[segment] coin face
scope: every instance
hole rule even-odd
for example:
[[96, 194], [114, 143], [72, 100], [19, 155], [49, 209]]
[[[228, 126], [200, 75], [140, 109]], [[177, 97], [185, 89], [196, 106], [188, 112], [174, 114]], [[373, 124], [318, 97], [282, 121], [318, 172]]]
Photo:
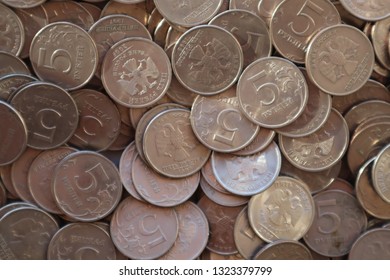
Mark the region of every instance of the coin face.
[[390, 178], [388, 175], [388, 168], [390, 165], [390, 146], [388, 145], [380, 151], [378, 155], [373, 164], [372, 171], [372, 175], [373, 185], [376, 191], [381, 198], [388, 203], [390, 203], [390, 186], [389, 182]]
[[172, 64], [173, 70], [178, 80], [187, 88], [196, 93], [204, 95], [213, 95], [224, 91], [230, 87], [236, 82], [243, 67], [243, 55], [241, 47], [239, 43], [232, 34], [220, 27], [208, 25], [203, 25], [192, 28], [182, 35], [174, 47], [172, 55]]
[[0, 22], [1, 38], [0, 51], [5, 51], [13, 54], [18, 57], [22, 49], [24, 44], [25, 36], [23, 25], [19, 18], [11, 9], [4, 5], [0, 3]]
[[390, 229], [384, 228], [383, 229], [377, 228], [379, 229], [374, 229], [366, 232], [359, 237], [353, 245], [348, 257], [349, 260], [387, 260], [390, 258], [390, 254], [387, 249], [387, 243], [390, 237]]
[[14, 94], [18, 89], [27, 84], [36, 80], [37, 79], [29, 75], [21, 74], [10, 74], [2, 77], [0, 77], [0, 100], [7, 101], [11, 100]]
[[315, 215], [314, 204], [311, 194], [306, 184], [301, 181], [290, 177], [280, 176], [275, 181], [271, 187], [264, 191], [252, 197], [248, 205], [248, 211], [249, 221], [253, 229], [260, 238], [267, 242], [272, 242], [279, 239], [290, 240], [299, 240], [307, 232], [311, 225]]
[[218, 181], [215, 176], [212, 166], [211, 161], [211, 156], [203, 166], [201, 170], [202, 176], [203, 179], [214, 189], [220, 192], [227, 194], [232, 194], [226, 190]]
[[[390, 17], [378, 21], [373, 25], [371, 33], [372, 42], [377, 60], [381, 63], [380, 64], [388, 70], [390, 70], [390, 55], [388, 45], [388, 40], [390, 24]], [[390, 15], [390, 8], [389, 11], [388, 15]]]
[[39, 31], [31, 42], [30, 53], [30, 59], [34, 70], [36, 74], [42, 81], [51, 82], [68, 90], [73, 90], [81, 87], [87, 83], [92, 78], [97, 66], [98, 55], [96, 45], [90, 35], [80, 27], [71, 23], [61, 22], [58, 22], [47, 25]]
[[275, 9], [283, 0], [252, 0], [246, 1], [234, 0], [230, 0], [230, 9], [241, 9], [246, 10], [255, 14], [259, 16], [269, 25], [273, 13]]
[[308, 97], [308, 87], [302, 72], [291, 62], [285, 59], [276, 57], [260, 58], [254, 62], [244, 70], [238, 82], [237, 89], [237, 94], [240, 106], [246, 116], [252, 121], [263, 127], [270, 128], [279, 128], [288, 125], [297, 119], [302, 113], [307, 103]]
[[308, 248], [300, 242], [296, 241], [279, 240], [267, 245], [258, 252], [254, 258], [256, 260], [313, 260], [312, 256]]
[[111, 0], [107, 2], [107, 3], [104, 7], [101, 13], [101, 18], [102, 18], [109, 15], [118, 14], [122, 14], [130, 16], [134, 18], [146, 26], [148, 22], [149, 16], [149, 14], [146, 8], [147, 8], [147, 2], [149, 1], [143, 1], [139, 3], [122, 3], [117, 1]]
[[348, 12], [361, 19], [367, 21], [377, 21], [387, 17], [390, 15], [390, 8], [387, 1], [385, 0], [360, 1], [360, 0], [340, 0], [340, 2]]
[[12, 74], [18, 74], [31, 75], [31, 73], [29, 69], [25, 63], [24, 64], [23, 60], [13, 54], [8, 52], [9, 51], [4, 51], [0, 50], [0, 61], [1, 59], [2, 63], [0, 66], [0, 77], [3, 77]]
[[7, 202], [7, 196], [6, 189], [1, 181], [0, 186], [0, 208], [2, 208]]
[[306, 55], [305, 63], [310, 79], [323, 91], [333, 95], [345, 95], [350, 94], [358, 90], [366, 83], [370, 76], [374, 66], [375, 57], [372, 45], [366, 35], [355, 27], [344, 25], [336, 25], [324, 29], [315, 35], [310, 42]]
[[255, 138], [250, 142], [250, 144], [239, 150], [234, 152], [232, 152], [232, 154], [240, 156], [245, 156], [252, 155], [263, 150], [264, 149], [272, 142], [275, 136], [276, 132], [273, 130], [261, 127], [259, 127], [259, 131]]

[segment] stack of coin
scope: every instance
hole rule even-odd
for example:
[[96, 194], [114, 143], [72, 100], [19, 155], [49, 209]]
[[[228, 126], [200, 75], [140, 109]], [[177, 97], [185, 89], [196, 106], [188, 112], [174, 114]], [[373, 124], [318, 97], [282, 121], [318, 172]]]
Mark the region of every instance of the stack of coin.
[[250, 1], [222, 0], [179, 0], [41, 1], [2, 0], [0, 11], [0, 117], [0, 192], [0, 259], [390, 259], [388, 250], [390, 207], [389, 179], [386, 173], [390, 157], [390, 7], [386, 0], [359, 1], [355, 0], [254, 0]]

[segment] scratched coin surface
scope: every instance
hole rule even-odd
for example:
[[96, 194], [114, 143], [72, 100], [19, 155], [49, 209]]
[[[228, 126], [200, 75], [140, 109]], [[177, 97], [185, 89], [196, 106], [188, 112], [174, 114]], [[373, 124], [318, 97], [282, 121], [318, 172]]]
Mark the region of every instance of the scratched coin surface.
[[283, 240], [278, 240], [267, 245], [258, 252], [254, 258], [256, 260], [313, 260], [312, 256], [309, 250], [306, 246], [301, 243], [297, 241]]
[[60, 22], [56, 22], [47, 25], [38, 32], [31, 42], [30, 53], [30, 60], [35, 73], [42, 81], [51, 82], [68, 90], [73, 90], [81, 87], [90, 81], [94, 74], [97, 66], [98, 54], [96, 44], [88, 33], [80, 27], [72, 23]]
[[368, 81], [374, 66], [375, 57], [373, 48], [369, 40], [365, 34], [357, 28], [344, 24], [340, 24], [325, 28], [315, 35], [311, 40], [307, 50], [305, 59], [306, 69], [312, 82], [325, 92], [334, 95], [345, 95], [350, 94], [358, 90]]
[[271, 186], [278, 176], [281, 166], [281, 156], [280, 151], [276, 143], [271, 143], [266, 149], [250, 156], [237, 156], [225, 153], [221, 153], [213, 152], [211, 156], [211, 162], [214, 173], [217, 180], [225, 189], [234, 194], [244, 196], [249, 196], [257, 194], [264, 191]]
[[347, 11], [353, 15], [363, 20], [368, 21], [377, 21], [387, 17], [390, 15], [390, 7], [386, 0], [373, 0], [369, 1], [349, 0], [340, 0], [340, 2]]
[[128, 197], [119, 204], [115, 211], [110, 224], [110, 230], [112, 239], [115, 245], [123, 254], [132, 259], [155, 259], [160, 257], [166, 253], [174, 244], [178, 235], [179, 221], [174, 208], [164, 208], [155, 206], [136, 200], [132, 197]]
[[313, 221], [315, 213], [314, 204], [311, 194], [306, 184], [299, 180], [290, 177], [280, 176], [275, 181], [273, 185], [263, 192], [251, 197], [248, 206], [248, 210], [249, 222], [253, 229], [260, 238], [267, 242], [272, 242], [280, 239], [289, 240], [298, 240], [303, 237], [309, 229]]
[[372, 171], [372, 175], [373, 185], [376, 191], [381, 198], [388, 203], [390, 203], [390, 178], [389, 174], [390, 158], [390, 145], [388, 145], [380, 151], [373, 164]]
[[0, 40], [0, 51], [5, 51], [13, 54], [14, 55], [18, 56], [22, 50], [24, 43], [25, 39], [25, 35], [23, 25], [21, 21], [17, 15], [11, 9], [4, 5], [0, 3], [0, 35], [1, 33]]
[[243, 67], [243, 56], [242, 49], [239, 43], [231, 33], [220, 27], [209, 25], [201, 25], [190, 29], [182, 35], [174, 47], [172, 55], [172, 67], [177, 79], [187, 88], [196, 93], [203, 95], [213, 95], [224, 91], [233, 85], [238, 79]]
[[285, 59], [276, 57], [268, 57], [256, 60], [244, 70], [238, 82], [237, 89], [237, 94], [240, 106], [246, 116], [252, 121], [263, 127], [274, 129], [288, 125], [297, 119], [303, 112], [307, 103], [308, 97], [308, 88], [305, 78], [299, 68], [289, 61]]
[[59, 208], [67, 215], [76, 220], [85, 222], [92, 221], [96, 221], [105, 217], [111, 213], [117, 206], [121, 198], [122, 190], [122, 186], [118, 170], [114, 164], [105, 157], [95, 152], [89, 151], [80, 151], [68, 155], [56, 166], [52, 182], [52, 189], [55, 200]]
[[246, 118], [241, 112], [239, 106], [235, 86], [217, 95], [209, 96], [198, 96], [192, 105], [190, 118], [193, 131], [201, 143], [212, 150], [220, 152], [231, 152], [239, 150], [248, 145], [256, 136], [259, 130], [258, 126]]
[[11, 74], [20, 74], [31, 75], [31, 73], [28, 67], [23, 60], [13, 54], [6, 51], [0, 50], [0, 61], [2, 62], [0, 66], [0, 77], [2, 77]]
[[150, 122], [145, 131], [143, 141], [144, 152], [147, 162], [159, 173], [166, 176], [176, 178], [186, 177], [195, 173], [200, 170], [207, 160], [210, 154], [210, 150], [201, 144], [193, 133], [190, 122], [190, 111], [185, 109], [170, 109], [160, 113]]
[[98, 226], [91, 223], [71, 223], [64, 226], [55, 234], [50, 242], [48, 249], [48, 259], [51, 260], [115, 260], [116, 256], [115, 247], [108, 233]]
[[389, 242], [390, 234], [390, 229], [382, 228], [384, 229], [378, 228], [366, 232], [359, 237], [353, 245], [348, 257], [349, 260], [390, 260]]

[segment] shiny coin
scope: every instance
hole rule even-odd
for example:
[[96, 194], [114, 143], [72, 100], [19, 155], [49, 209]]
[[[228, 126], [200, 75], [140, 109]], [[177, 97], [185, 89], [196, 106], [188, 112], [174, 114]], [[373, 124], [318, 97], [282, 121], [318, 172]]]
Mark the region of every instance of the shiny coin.
[[256, 260], [313, 260], [312, 256], [309, 250], [306, 246], [301, 243], [297, 241], [289, 241], [279, 240], [269, 244], [263, 248], [258, 252], [254, 258]]
[[373, 0], [369, 1], [349, 0], [340, 0], [340, 2], [348, 12], [357, 17], [363, 20], [368, 21], [377, 21], [387, 17], [390, 15], [390, 8], [386, 0]]
[[373, 164], [372, 171], [372, 179], [373, 185], [376, 191], [381, 198], [388, 203], [390, 203], [390, 177], [388, 173], [390, 164], [390, 145], [385, 146], [379, 153]]
[[1, 77], [12, 74], [20, 74], [29, 75], [31, 74], [29, 69], [25, 63], [20, 58], [9, 52], [0, 50], [0, 59], [1, 63], [0, 68], [0, 77]]
[[171, 26], [169, 22], [164, 18], [163, 18], [157, 25], [153, 35], [153, 41], [159, 45], [160, 47], [165, 48], [166, 46], [166, 39], [168, 32], [168, 31]]
[[299, 240], [309, 229], [315, 216], [314, 203], [309, 190], [305, 183], [290, 177], [279, 176], [272, 186], [263, 192], [251, 197], [248, 206], [248, 211], [249, 221], [253, 229], [260, 238], [267, 242], [272, 242], [280, 239], [289, 240]]
[[244, 148], [234, 152], [231, 153], [238, 156], [245, 156], [252, 155], [263, 150], [264, 149], [272, 142], [276, 134], [274, 130], [269, 129], [261, 127], [259, 130], [259, 132], [256, 136], [250, 143], [250, 144], [244, 147]]
[[243, 66], [243, 55], [241, 47], [239, 43], [232, 34], [220, 27], [208, 25], [203, 25], [191, 29], [182, 35], [174, 48], [172, 56], [172, 64], [173, 70], [178, 80], [187, 88], [194, 92], [204, 95], [213, 95], [224, 91], [233, 85], [238, 79]]
[[306, 55], [306, 69], [311, 80], [323, 91], [333, 95], [345, 95], [350, 94], [358, 90], [366, 83], [370, 76], [374, 66], [375, 57], [372, 45], [364, 33], [354, 27], [346, 25], [336, 25], [327, 28], [321, 31], [314, 36], [310, 42]]
[[349, 260], [390, 260], [390, 253], [388, 249], [388, 241], [390, 237], [390, 229], [383, 228], [383, 229], [378, 228], [368, 231], [360, 236], [353, 245], [348, 257]]
[[288, 125], [297, 119], [303, 112], [308, 100], [308, 88], [304, 76], [297, 66], [288, 60], [276, 57], [260, 58], [254, 62], [244, 70], [238, 82], [237, 91], [240, 106], [246, 116], [252, 121], [263, 127], [272, 128], [279, 128]]
[[0, 77], [0, 100], [7, 101], [11, 100], [14, 94], [18, 89], [27, 84], [34, 81], [38, 81], [33, 77], [29, 75], [23, 74], [11, 74]]
[[113, 0], [111, 0], [107, 2], [107, 3], [104, 7], [101, 13], [101, 18], [109, 15], [118, 14], [122, 14], [130, 16], [134, 18], [146, 26], [148, 22], [149, 17], [149, 13], [147, 11], [146, 6], [148, 1], [144, 1], [140, 3], [132, 3], [134, 4], [126, 3], [121, 3], [117, 1]]
[[25, 39], [25, 35], [23, 25], [19, 18], [11, 9], [4, 5], [0, 3], [0, 24], [1, 36], [0, 43], [1, 41], [0, 47], [0, 51], [8, 52], [16, 56], [18, 56], [22, 50], [24, 43]]
[[6, 205], [0, 208], [0, 219], [10, 212], [14, 210], [14, 209], [27, 208], [37, 208], [36, 205], [30, 204], [31, 203], [16, 201], [18, 202], [13, 202]]
[[390, 55], [388, 45], [388, 41], [390, 25], [390, 10], [389, 8], [388, 18], [378, 21], [373, 25], [371, 33], [372, 42], [375, 52], [376, 58], [380, 63], [383, 66], [390, 71]]

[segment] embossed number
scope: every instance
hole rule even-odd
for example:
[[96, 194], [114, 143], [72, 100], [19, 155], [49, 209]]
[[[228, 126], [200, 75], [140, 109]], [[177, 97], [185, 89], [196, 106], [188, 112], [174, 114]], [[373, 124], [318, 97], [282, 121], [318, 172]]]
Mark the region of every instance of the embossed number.
[[158, 234], [158, 237], [148, 242], [148, 245], [152, 248], [161, 244], [165, 242], [166, 240], [166, 238], [161, 230], [159, 226], [155, 227], [154, 229], [150, 230], [145, 227], [145, 220], [149, 218], [150, 219], [154, 219], [152, 220], [156, 221], [156, 215], [148, 214], [146, 215], [145, 215], [140, 219], [139, 228], [140, 232], [145, 236], [151, 236], [157, 234]]
[[[307, 0], [301, 8], [292, 22], [291, 21], [288, 25], [295, 34], [299, 36], [308, 36], [312, 34], [314, 30], [315, 26], [315, 21], [312, 16], [309, 15], [310, 11], [312, 11], [318, 14], [318, 15], [322, 15], [325, 11], [320, 7], [312, 2], [308, 0]], [[294, 26], [294, 21], [296, 25], [298, 25], [297, 21], [300, 19], [301, 21], [305, 19], [306, 23], [305, 25], [301, 30], [297, 30]]]
[[278, 98], [280, 90], [279, 88], [276, 84], [268, 82], [264, 83], [260, 80], [267, 76], [267, 72], [264, 70], [247, 79], [252, 82], [253, 87], [256, 89], [257, 93], [261, 100], [260, 99], [260, 103], [261, 105], [265, 105], [267, 106], [272, 104]]
[[47, 120], [52, 119], [57, 119], [61, 117], [61, 114], [57, 111], [53, 109], [46, 108], [41, 110], [36, 113], [36, 117], [38, 120], [38, 124], [40, 124], [40, 127], [36, 127], [34, 130], [33, 137], [47, 142], [52, 143], [56, 130], [57, 127], [54, 125], [50, 126], [47, 122]]
[[37, 63], [38, 67], [42, 67], [55, 70], [57, 71], [61, 71], [64, 73], [68, 73], [71, 71], [72, 67], [71, 54], [70, 56], [69, 52], [63, 49], [58, 49], [52, 52], [51, 57], [47, 57], [47, 51], [44, 47], [39, 49], [38, 57], [38, 61]]
[[220, 127], [226, 132], [227, 132], [228, 136], [219, 134], [214, 134], [213, 140], [232, 146], [233, 142], [236, 132], [239, 128], [238, 127], [234, 127], [230, 125], [228, 119], [229, 121], [228, 115], [234, 114], [238, 115], [238, 120], [241, 120], [241, 113], [237, 109], [229, 108], [231, 109], [226, 109], [221, 111], [218, 115], [217, 118], [217, 122]]
[[[79, 125], [84, 133], [89, 136], [96, 136], [96, 134], [94, 131], [96, 131], [97, 129], [94, 127], [98, 126], [101, 128], [103, 128], [103, 123], [97, 118], [93, 116], [82, 116], [79, 121]], [[74, 136], [84, 143], [86, 144], [90, 143], [82, 137], [84, 136], [77, 133], [75, 133]], [[91, 131], [91, 127], [95, 128], [93, 132]], [[94, 123], [97, 125], [96, 126], [91, 124], [92, 123]], [[89, 125], [86, 125], [86, 123], [90, 123]]]
[[[264, 41], [265, 36], [263, 34], [247, 31], [247, 42], [246, 40], [245, 44], [241, 44], [242, 50], [245, 51], [251, 48], [255, 49], [254, 50], [254, 53], [257, 54], [260, 52], [264, 45], [265, 39]], [[233, 33], [233, 34], [239, 30], [236, 26], [231, 29], [231, 33]]]
[[331, 199], [327, 200], [317, 201], [318, 217], [321, 218], [326, 218], [332, 222], [325, 228], [320, 225], [318, 227], [319, 232], [323, 233], [324, 234], [329, 234], [333, 233], [337, 231], [341, 223], [341, 219], [336, 213], [328, 211], [322, 211], [321, 209], [325, 207], [330, 207], [338, 205], [335, 199]]
[[84, 186], [80, 184], [80, 176], [76, 175], [77, 176], [74, 176], [75, 183], [78, 188], [79, 189], [85, 192], [88, 192], [93, 191], [97, 188], [98, 182], [102, 182], [106, 181], [110, 178], [109, 177], [100, 162], [84, 172], [88, 174], [91, 179], [90, 181], [91, 181], [89, 185]]

